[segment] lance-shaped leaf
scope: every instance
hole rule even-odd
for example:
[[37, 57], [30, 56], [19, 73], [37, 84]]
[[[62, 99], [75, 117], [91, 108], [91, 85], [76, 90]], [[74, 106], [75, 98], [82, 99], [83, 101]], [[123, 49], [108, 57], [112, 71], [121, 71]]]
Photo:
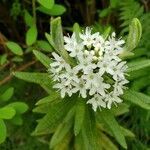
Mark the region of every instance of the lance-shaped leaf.
[[80, 27], [78, 23], [75, 23], [73, 26], [73, 32], [75, 32], [76, 38], [78, 41], [80, 39], [79, 34], [81, 31]]
[[85, 148], [85, 149], [90, 150], [101, 150], [101, 145], [99, 143], [97, 139], [98, 137], [96, 130], [95, 116], [93, 110], [89, 108], [86, 108], [86, 110], [84, 122], [82, 128], [82, 132], [81, 130], [82, 134], [83, 141]]
[[73, 60], [69, 55], [65, 49], [64, 46], [64, 41], [62, 28], [61, 23], [61, 18], [59, 17], [57, 18], [52, 20], [51, 23], [51, 38], [52, 38], [51, 40], [53, 41], [55, 49], [64, 59], [66, 62], [72, 65], [74, 65], [74, 61]]
[[84, 99], [78, 99], [76, 106], [75, 115], [75, 119], [74, 130], [74, 134], [77, 135], [78, 135], [82, 127], [85, 115], [85, 106], [86, 108], [85, 104], [86, 105], [84, 101]]
[[120, 127], [118, 123], [115, 119], [114, 115], [113, 114], [110, 110], [103, 110], [99, 112], [99, 114], [101, 117], [104, 123], [111, 131], [113, 135], [117, 141], [123, 148], [127, 149], [127, 145], [125, 139], [125, 138]]
[[52, 62], [50, 58], [41, 52], [37, 51], [38, 50], [33, 50], [33, 52], [37, 59], [47, 68], [51, 67], [50, 66], [51, 61]]
[[150, 67], [150, 60], [149, 59], [146, 59], [142, 60], [134, 61], [127, 63], [128, 67], [127, 72], [129, 73], [140, 70], [141, 69], [148, 67]]
[[75, 109], [76, 108], [72, 107], [66, 116], [63, 121], [57, 128], [53, 136], [52, 137], [51, 141], [50, 142], [50, 149], [54, 148], [56, 145], [60, 143], [63, 139], [69, 132], [73, 124], [73, 119], [75, 111]]
[[137, 105], [145, 109], [150, 110], [150, 97], [142, 93], [131, 90], [126, 90], [123, 95], [122, 98], [127, 101], [132, 102], [132, 103]]
[[131, 23], [129, 27], [129, 34], [127, 38], [127, 40], [126, 47], [127, 51], [132, 51], [138, 44], [140, 40], [142, 32], [142, 29], [140, 21], [136, 18], [134, 18]]
[[4, 142], [6, 138], [7, 131], [5, 130], [7, 130], [6, 127], [6, 126], [3, 120], [1, 118], [0, 121], [0, 144]]
[[20, 79], [30, 82], [38, 84], [43, 84], [41, 85], [46, 84], [51, 84], [51, 81], [49, 75], [46, 73], [36, 73], [22, 72], [14, 72], [14, 74], [13, 72], [14, 76]]
[[62, 100], [62, 101], [52, 106], [51, 109], [49, 109], [48, 113], [40, 120], [34, 132], [33, 131], [33, 135], [40, 135], [52, 133], [59, 124], [63, 119], [64, 117], [71, 108], [74, 103], [74, 101]]
[[48, 9], [51, 9], [52, 8], [54, 4], [54, 0], [38, 0], [39, 3], [43, 6]]

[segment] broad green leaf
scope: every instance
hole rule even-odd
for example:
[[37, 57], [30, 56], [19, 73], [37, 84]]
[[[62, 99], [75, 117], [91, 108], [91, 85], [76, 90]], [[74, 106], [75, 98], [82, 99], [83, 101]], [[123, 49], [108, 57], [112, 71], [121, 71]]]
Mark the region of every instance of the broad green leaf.
[[125, 139], [125, 138], [119, 125], [117, 121], [116, 121], [114, 116], [110, 110], [103, 110], [101, 111], [100, 111], [98, 115], [100, 115], [105, 125], [108, 126], [111, 131], [113, 135], [121, 146], [126, 149], [127, 149], [127, 145]]
[[50, 65], [52, 62], [50, 58], [41, 52], [37, 51], [38, 50], [33, 50], [33, 52], [36, 57], [46, 68], [50, 68]]
[[48, 9], [52, 9], [52, 8], [54, 4], [54, 0], [37, 0], [41, 5]]
[[11, 41], [7, 41], [9, 42], [6, 42], [6, 45], [11, 51], [12, 52], [17, 55], [23, 55], [23, 51], [21, 47], [16, 43]]
[[7, 54], [4, 54], [0, 56], [0, 65], [2, 65], [6, 63], [7, 61]]
[[84, 101], [84, 99], [78, 99], [78, 101], [76, 105], [75, 116], [74, 132], [74, 133], [76, 137], [79, 133], [82, 127], [85, 116], [85, 106], [86, 108], [85, 104], [86, 105]]
[[134, 61], [127, 63], [128, 67], [127, 71], [128, 73], [136, 71], [147, 67], [150, 67], [150, 60], [149, 59], [145, 59], [145, 60]]
[[85, 148], [85, 149], [89, 150], [93, 149], [91, 150], [101, 150], [101, 147], [97, 139], [98, 137], [96, 130], [96, 126], [94, 113], [92, 109], [90, 108], [86, 108], [86, 110], [84, 122], [82, 128], [82, 132], [81, 130], [82, 134], [83, 141]]
[[142, 108], [149, 110], [150, 110], [150, 97], [142, 93], [131, 90], [126, 90], [123, 95], [122, 98], [125, 100], [137, 105]]
[[54, 105], [53, 106], [49, 111], [39, 122], [34, 132], [33, 131], [33, 135], [42, 135], [52, 133], [54, 130], [61, 122], [68, 111], [70, 108], [71, 110], [72, 105], [74, 104], [73, 100], [71, 101], [66, 100], [62, 100], [62, 101]]
[[13, 123], [15, 125], [22, 125], [23, 123], [23, 118], [22, 120], [21, 115], [16, 115], [10, 120], [12, 124]]
[[69, 132], [73, 124], [73, 119], [75, 111], [74, 107], [72, 107], [66, 116], [63, 121], [57, 128], [54, 134], [51, 139], [50, 144], [50, 149], [54, 148], [58, 143], [59, 145], [59, 141], [60, 143], [63, 139]]
[[38, 40], [37, 43], [37, 44], [42, 51], [48, 52], [52, 52], [53, 50], [53, 49], [47, 41], [42, 40]]
[[53, 9], [48, 9], [46, 8], [41, 6], [36, 9], [43, 13], [51, 16], [57, 16], [61, 15], [66, 12], [66, 8], [62, 5], [54, 4], [55, 5], [51, 8]]
[[14, 91], [14, 88], [13, 87], [9, 87], [1, 96], [0, 94], [0, 100], [4, 101], [8, 101], [13, 95]]
[[140, 21], [136, 18], [134, 18], [131, 23], [129, 27], [129, 34], [127, 38], [126, 49], [128, 51], [132, 51], [138, 44], [140, 40], [142, 33], [142, 29]]
[[30, 82], [38, 84], [51, 84], [51, 81], [49, 76], [48, 73], [37, 73], [23, 72], [14, 72], [14, 74], [13, 72], [14, 76], [20, 79]]
[[30, 28], [34, 23], [34, 19], [33, 18], [27, 10], [25, 10], [24, 17], [24, 18], [26, 25], [28, 25]]
[[25, 113], [28, 109], [28, 105], [23, 102], [14, 102], [7, 105], [9, 106], [15, 109], [15, 110], [17, 114], [21, 114]]
[[56, 49], [55, 50], [63, 57], [66, 62], [72, 65], [74, 65], [74, 63], [72, 59], [64, 48], [64, 41], [62, 28], [61, 23], [61, 18], [59, 17], [57, 18], [52, 20], [51, 23], [51, 37]]
[[57, 99], [60, 99], [60, 97], [59, 93], [55, 92], [52, 92], [50, 95], [39, 100], [36, 104], [37, 105], [45, 104], [53, 101]]
[[4, 106], [6, 107], [0, 108], [0, 119], [9, 119], [13, 118], [16, 113], [15, 109], [14, 108], [9, 106]]
[[0, 144], [4, 142], [6, 138], [7, 135], [7, 131], [6, 126], [3, 120], [1, 118], [0, 121]]
[[112, 139], [109, 139], [106, 135], [101, 132], [100, 133], [99, 141], [101, 142], [102, 147], [106, 150], [118, 150], [117, 146], [110, 140]]
[[28, 30], [26, 34], [26, 43], [29, 47], [30, 46], [35, 43], [37, 39], [37, 35], [38, 33], [37, 28], [35, 24], [33, 24]]

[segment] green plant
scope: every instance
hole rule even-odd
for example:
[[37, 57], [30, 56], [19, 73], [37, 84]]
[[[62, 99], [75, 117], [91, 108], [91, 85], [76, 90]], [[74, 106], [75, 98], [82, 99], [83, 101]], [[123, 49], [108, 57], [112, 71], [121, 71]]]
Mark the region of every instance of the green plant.
[[21, 115], [27, 111], [28, 109], [28, 105], [23, 102], [18, 102], [20, 101], [14, 102], [8, 103], [8, 102], [11, 98], [12, 97], [14, 92], [14, 88], [13, 87], [9, 87], [8, 89], [1, 94], [0, 95], [0, 132], [1, 130], [0, 135], [0, 144], [4, 142], [7, 136], [7, 128], [5, 122], [6, 122], [10, 121], [12, 124], [17, 125], [21, 125], [23, 122]]
[[[147, 102], [150, 98], [146, 95], [140, 92], [138, 92], [132, 89], [129, 89], [125, 91], [122, 97], [125, 103], [120, 105], [116, 108], [114, 107], [109, 110], [105, 109], [99, 110], [95, 113], [93, 111], [85, 102], [82, 98], [78, 98], [76, 94], [70, 98], [67, 96], [62, 100], [59, 93], [55, 91], [52, 87], [54, 83], [52, 79], [50, 78], [48, 73], [38, 73], [20, 72], [16, 72], [13, 74], [17, 77], [26, 81], [35, 83], [40, 85], [48, 92], [48, 96], [40, 100], [36, 103], [36, 107], [33, 111], [45, 115], [42, 119], [38, 120], [38, 124], [33, 134], [37, 136], [46, 136], [51, 135], [52, 137], [50, 141], [50, 148], [59, 149], [69, 149], [73, 147], [78, 150], [79, 149], [109, 149], [118, 149], [116, 145], [113, 142], [112, 137], [124, 148], [128, 148], [124, 137], [134, 137], [133, 133], [127, 129], [123, 127], [117, 122], [116, 117], [121, 115], [129, 111], [129, 108], [132, 103], [141, 107], [145, 109], [149, 110], [150, 108], [149, 104]], [[69, 63], [73, 65], [76, 63], [72, 60], [64, 49], [62, 49], [63, 45], [63, 39], [62, 34], [61, 21], [59, 17], [51, 21], [51, 34], [46, 34], [46, 37], [50, 43], [53, 48]], [[134, 19], [130, 27], [130, 31], [124, 52], [120, 57], [124, 58], [129, 57], [130, 53], [135, 47], [139, 41], [141, 34], [141, 29], [139, 21], [136, 19]], [[139, 61], [133, 61], [128, 63], [128, 74], [130, 75], [127, 80], [130, 80], [133, 75], [132, 75], [135, 71], [139, 71], [144, 68], [150, 66], [150, 59], [144, 59]], [[48, 69], [49, 65], [52, 61], [51, 59], [41, 52], [34, 50], [34, 54], [39, 61]], [[74, 27], [74, 31], [78, 34], [79, 30], [79, 26], [76, 24]], [[130, 42], [132, 38], [134, 38], [134, 42]], [[130, 49], [127, 47], [130, 46]]]

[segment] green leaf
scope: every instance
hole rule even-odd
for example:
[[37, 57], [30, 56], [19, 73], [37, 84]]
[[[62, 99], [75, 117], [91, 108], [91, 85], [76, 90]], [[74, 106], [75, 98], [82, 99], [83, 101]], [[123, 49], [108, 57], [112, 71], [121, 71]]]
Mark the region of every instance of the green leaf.
[[73, 124], [73, 118], [75, 111], [74, 106], [73, 109], [72, 107], [66, 116], [63, 121], [57, 128], [53, 136], [52, 137], [51, 141], [50, 142], [50, 149], [51, 149], [61, 142], [62, 139], [63, 141], [63, 139], [69, 132]]
[[12, 61], [15, 62], [22, 62], [23, 60], [23, 58], [19, 56], [16, 56], [12, 58]]
[[150, 67], [150, 60], [148, 59], [143, 59], [145, 60], [134, 61], [127, 63], [128, 67], [127, 71], [128, 73], [140, 70], [141, 69], [148, 67]]
[[26, 25], [28, 25], [30, 28], [34, 23], [34, 19], [33, 18], [27, 10], [25, 10], [24, 17], [24, 18]]
[[21, 47], [16, 43], [11, 41], [7, 41], [9, 42], [6, 42], [6, 45], [11, 51], [12, 52], [17, 55], [23, 55], [23, 51]]
[[14, 108], [9, 106], [4, 106], [6, 107], [0, 108], [0, 119], [9, 119], [13, 118], [16, 113], [15, 109]]
[[7, 106], [13, 107], [15, 110], [17, 114], [21, 114], [25, 113], [28, 109], [28, 105], [23, 102], [14, 102], [10, 104]]
[[7, 54], [4, 54], [0, 56], [0, 65], [2, 65], [6, 63], [7, 61]]
[[60, 97], [59, 93], [55, 92], [51, 92], [51, 94], [50, 95], [39, 100], [36, 104], [37, 105], [45, 104], [53, 101], [57, 99], [60, 99]]
[[15, 115], [10, 121], [12, 124], [17, 125], [19, 126], [23, 124], [23, 120], [21, 116], [22, 115]]
[[34, 23], [29, 29], [26, 34], [26, 43], [29, 47], [30, 46], [36, 42], [37, 38], [37, 34], [38, 34], [36, 25]]
[[110, 35], [111, 29], [110, 25], [109, 27], [108, 27], [104, 30], [103, 35], [104, 39], [108, 39], [106, 38]]
[[51, 8], [53, 9], [48, 9], [46, 8], [41, 6], [36, 9], [43, 13], [51, 16], [57, 16], [61, 15], [66, 12], [66, 8], [62, 5], [54, 4], [55, 5]]
[[4, 142], [6, 138], [7, 132], [6, 126], [3, 120], [1, 118], [0, 120], [0, 144]]
[[53, 50], [53, 49], [47, 41], [42, 40], [38, 40], [37, 43], [38, 47], [42, 49], [43, 51], [48, 52], [52, 52]]
[[125, 113], [129, 112], [129, 105], [125, 104], [126, 103], [122, 103], [118, 105], [118, 107], [116, 107], [116, 106], [111, 108], [111, 110], [115, 116], [119, 116]]
[[99, 114], [103, 120], [104, 124], [109, 127], [109, 128], [111, 131], [113, 135], [121, 146], [126, 149], [127, 149], [127, 146], [124, 135], [123, 134], [119, 125], [115, 119], [111, 111], [109, 110], [103, 110], [99, 112]]
[[150, 97], [142, 93], [130, 90], [126, 90], [123, 95], [122, 97], [124, 100], [132, 102], [132, 103], [137, 105], [140, 106], [140, 107], [145, 109], [150, 110]]
[[97, 133], [96, 128], [95, 116], [93, 110], [90, 108], [88, 108], [86, 107], [85, 117], [84, 122], [82, 128], [82, 135], [83, 141], [85, 148], [85, 149], [90, 150], [101, 150], [101, 146], [98, 141], [97, 139], [98, 137]]
[[134, 18], [131, 23], [129, 27], [129, 34], [127, 38], [126, 47], [127, 51], [132, 51], [138, 44], [140, 40], [142, 32], [142, 29], [140, 21], [136, 18]]
[[79, 133], [82, 127], [85, 115], [85, 105], [86, 105], [84, 101], [84, 99], [78, 99], [76, 106], [75, 117], [74, 132], [74, 133], [76, 137]]
[[119, 127], [121, 128], [123, 135], [124, 133], [124, 136], [128, 137], [135, 138], [135, 135], [129, 130], [121, 126]]
[[33, 131], [33, 135], [42, 135], [52, 133], [54, 130], [59, 124], [61, 122], [68, 111], [70, 108], [71, 110], [71, 108], [74, 103], [74, 101], [62, 100], [61, 102], [57, 103], [51, 107], [52, 108], [48, 110], [50, 111], [39, 121], [39, 123], [36, 128], [34, 132]]
[[72, 59], [64, 48], [64, 41], [62, 29], [61, 22], [61, 18], [59, 17], [57, 18], [52, 20], [51, 23], [51, 37], [56, 49], [55, 50], [63, 57], [66, 62], [72, 65], [74, 65], [74, 63]]
[[14, 88], [13, 87], [9, 87], [1, 96], [0, 94], [0, 100], [4, 101], [8, 101], [13, 95], [14, 93]]
[[43, 6], [48, 9], [51, 9], [52, 8], [54, 4], [54, 0], [38, 0], [39, 3]]
[[41, 85], [46, 84], [51, 84], [51, 81], [49, 76], [48, 73], [36, 73], [22, 72], [14, 72], [13, 75], [18, 78], [26, 81], [38, 84], [43, 84]]
[[100, 133], [99, 141], [101, 141], [101, 143], [102, 147], [106, 150], [118, 150], [117, 146], [110, 140], [112, 139], [109, 139], [106, 135], [101, 132]]
[[75, 32], [76, 38], [79, 42], [80, 39], [79, 34], [81, 31], [80, 27], [78, 23], [74, 23], [73, 28], [73, 32]]
[[38, 50], [33, 50], [33, 52], [36, 57], [46, 68], [50, 68], [50, 65], [52, 62], [50, 58], [41, 52], [37, 51]]

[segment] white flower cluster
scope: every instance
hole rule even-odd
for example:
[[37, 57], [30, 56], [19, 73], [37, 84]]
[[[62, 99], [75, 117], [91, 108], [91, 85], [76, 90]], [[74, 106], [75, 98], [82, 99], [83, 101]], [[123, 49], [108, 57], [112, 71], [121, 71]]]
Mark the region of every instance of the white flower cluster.
[[81, 37], [77, 40], [74, 32], [71, 37], [64, 37], [65, 45], [64, 44], [65, 49], [69, 52], [69, 55], [75, 59], [77, 63], [76, 66], [71, 66], [67, 63], [65, 61], [62, 57], [55, 53], [52, 54], [54, 58], [54, 62], [50, 64], [50, 71], [52, 74], [53, 78], [56, 83], [53, 87], [59, 89], [61, 93], [61, 97], [64, 98], [66, 94], [71, 97], [73, 93], [79, 92], [79, 95], [83, 98], [88, 98], [87, 103], [92, 104], [92, 108], [96, 111], [98, 107], [111, 108], [112, 103], [117, 104], [123, 101], [118, 97], [123, 94], [124, 85], [129, 82], [125, 78], [125, 74], [127, 67], [126, 62], [121, 60], [118, 56], [122, 51], [122, 45], [124, 44], [124, 40], [120, 39], [117, 40], [115, 37], [116, 36], [114, 32], [112, 34], [107, 40], [102, 37], [98, 32], [93, 34], [92, 35], [91, 30], [88, 26], [85, 31], [78, 36]]

